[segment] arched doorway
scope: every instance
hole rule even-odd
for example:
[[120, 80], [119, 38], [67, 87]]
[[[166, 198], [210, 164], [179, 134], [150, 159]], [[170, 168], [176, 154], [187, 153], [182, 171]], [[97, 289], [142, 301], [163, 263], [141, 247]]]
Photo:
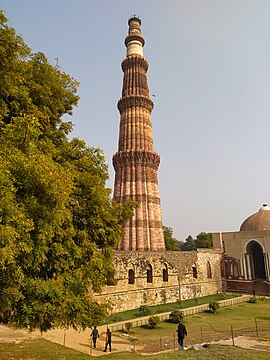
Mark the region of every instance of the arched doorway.
[[259, 279], [266, 280], [266, 275], [264, 257], [263, 250], [261, 245], [255, 241], [251, 241], [248, 245], [247, 250], [248, 254], [251, 256], [253, 267], [253, 271], [255, 279]]

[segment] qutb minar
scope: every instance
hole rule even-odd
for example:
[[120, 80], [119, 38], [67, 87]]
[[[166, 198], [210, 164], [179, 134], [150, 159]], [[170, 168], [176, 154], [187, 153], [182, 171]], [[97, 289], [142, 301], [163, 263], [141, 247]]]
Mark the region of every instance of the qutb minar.
[[148, 69], [148, 63], [143, 54], [143, 47], [145, 43], [140, 31], [141, 21], [138, 17], [134, 16], [128, 20], [129, 29], [128, 34], [125, 40], [126, 49], [126, 56], [122, 63], [122, 69], [124, 73], [122, 96], [118, 103], [118, 109], [120, 113], [120, 124], [118, 150], [113, 157], [113, 164], [115, 171], [114, 198], [118, 202], [123, 202], [129, 199], [139, 202], [139, 206], [135, 211], [133, 218], [124, 225], [125, 234], [118, 245], [118, 250], [133, 251], [165, 251], [159, 190], [157, 172], [160, 161], [160, 157], [154, 150], [152, 133], [151, 114], [154, 104], [150, 98], [146, 74]]
[[133, 218], [124, 224], [124, 235], [114, 252], [115, 284], [110, 284], [104, 287], [101, 294], [94, 294], [99, 301], [112, 303], [112, 313], [133, 309], [137, 309], [141, 306], [148, 306], [161, 304], [213, 294], [221, 291], [222, 286], [220, 268], [222, 255], [220, 250], [210, 249], [198, 249], [192, 252], [176, 251], [165, 251], [157, 173], [160, 161], [159, 155], [154, 151], [152, 131], [151, 114], [154, 105], [149, 95], [147, 77], [148, 63], [143, 55], [144, 39], [141, 34], [141, 21], [138, 17], [134, 16], [128, 20], [128, 35], [125, 39], [126, 55], [122, 63], [122, 69], [124, 73], [122, 95], [118, 103], [118, 107], [120, 114], [120, 122], [118, 151], [113, 157], [113, 162], [115, 173], [114, 198], [119, 204], [129, 199], [138, 201], [139, 207], [135, 209]]

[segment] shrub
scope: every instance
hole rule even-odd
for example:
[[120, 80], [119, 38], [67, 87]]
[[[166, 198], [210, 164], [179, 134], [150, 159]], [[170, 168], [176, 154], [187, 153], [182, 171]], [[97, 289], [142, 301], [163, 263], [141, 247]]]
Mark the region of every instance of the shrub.
[[184, 315], [183, 311], [177, 310], [175, 310], [171, 312], [169, 316], [169, 320], [174, 323], [178, 323], [183, 320], [184, 316]]
[[226, 298], [226, 294], [224, 292], [220, 292], [218, 293], [218, 297], [220, 300], [224, 300]]
[[251, 296], [249, 300], [246, 301], [249, 303], [257, 303], [257, 299], [254, 295], [252, 298]]
[[150, 314], [150, 310], [146, 305], [142, 305], [141, 307], [140, 305], [139, 312], [143, 313], [143, 315], [149, 315]]
[[132, 323], [130, 322], [128, 322], [124, 324], [125, 329], [127, 333], [128, 335], [129, 333], [129, 332], [132, 327]]
[[149, 326], [149, 327], [153, 328], [157, 327], [157, 326], [160, 322], [160, 318], [157, 316], [151, 316], [151, 318], [150, 316], [148, 320]]
[[177, 303], [180, 308], [182, 308], [183, 304], [183, 302], [180, 298], [179, 300], [178, 298]]
[[216, 301], [211, 301], [209, 304], [209, 309], [214, 313], [216, 313], [219, 307], [219, 303]]

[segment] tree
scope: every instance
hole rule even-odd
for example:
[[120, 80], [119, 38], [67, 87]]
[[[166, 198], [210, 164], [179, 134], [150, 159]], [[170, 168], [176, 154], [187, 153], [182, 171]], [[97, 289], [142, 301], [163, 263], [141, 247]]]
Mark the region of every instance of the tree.
[[191, 251], [196, 249], [195, 240], [193, 239], [191, 235], [189, 235], [185, 242], [182, 244], [181, 249], [183, 251]]
[[181, 250], [181, 245], [184, 243], [180, 241], [173, 237], [173, 230], [171, 227], [163, 226], [164, 239], [165, 243], [165, 247], [167, 251], [177, 251]]
[[30, 330], [39, 329], [43, 331], [56, 327], [84, 328], [100, 321], [107, 314], [108, 304], [99, 304], [90, 297], [91, 291], [101, 291], [102, 285], [114, 283], [114, 271], [112, 261], [113, 248], [123, 233], [123, 223], [133, 215], [134, 203], [115, 204], [111, 197], [111, 190], [104, 187], [108, 176], [107, 166], [101, 149], [88, 147], [82, 140], [76, 139], [69, 140], [67, 136], [72, 129], [72, 123], [62, 121], [63, 114], [71, 114], [78, 101], [77, 91], [78, 83], [68, 75], [49, 64], [44, 54], [32, 54], [30, 50], [12, 28], [8, 26], [6, 17], [0, 11], [0, 192], [0, 322], [26, 328]]
[[210, 233], [200, 232], [202, 233], [198, 234], [195, 240], [196, 249], [197, 248], [211, 248], [213, 247], [212, 234]]
[[181, 249], [183, 251], [190, 251], [195, 250], [198, 248], [213, 248], [212, 235], [213, 234], [209, 233], [202, 232], [196, 236], [196, 239], [193, 239], [191, 235], [189, 235], [185, 242], [182, 244]]

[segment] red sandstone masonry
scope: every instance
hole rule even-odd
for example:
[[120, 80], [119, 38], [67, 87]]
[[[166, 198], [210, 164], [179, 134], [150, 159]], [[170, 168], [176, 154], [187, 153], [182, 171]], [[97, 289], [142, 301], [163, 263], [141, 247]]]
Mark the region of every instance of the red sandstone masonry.
[[162, 226], [160, 199], [157, 172], [160, 161], [159, 155], [154, 152], [151, 118], [151, 112], [154, 105], [149, 96], [149, 92], [146, 73], [148, 69], [148, 63], [141, 54], [144, 41], [140, 29], [141, 21], [135, 17], [129, 20], [129, 34], [125, 40], [127, 48], [132, 44], [136, 43], [141, 50], [128, 55], [122, 62], [122, 69], [124, 73], [122, 93], [122, 97], [118, 102], [118, 109], [120, 113], [120, 121], [118, 151], [113, 157], [113, 164], [115, 171], [114, 197], [117, 202], [123, 202], [129, 199], [135, 200], [140, 202], [139, 208], [135, 210], [132, 220], [125, 223], [124, 226], [125, 233], [121, 241], [117, 247], [118, 250], [133, 251], [164, 251], [165, 247]]

